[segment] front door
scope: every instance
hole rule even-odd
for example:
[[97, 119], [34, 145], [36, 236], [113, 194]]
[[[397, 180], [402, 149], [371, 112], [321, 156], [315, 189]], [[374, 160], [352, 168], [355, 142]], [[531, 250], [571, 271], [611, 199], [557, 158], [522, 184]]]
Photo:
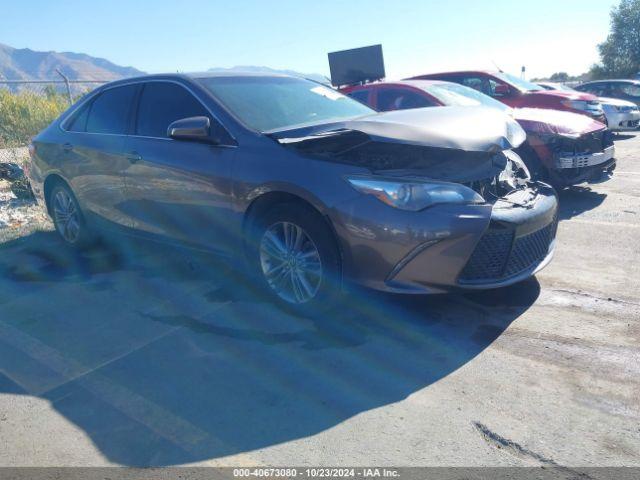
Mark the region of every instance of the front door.
[[149, 235], [218, 251], [229, 251], [240, 240], [230, 238], [229, 221], [231, 214], [231, 171], [235, 150], [224, 134], [215, 136], [221, 139], [221, 144], [214, 145], [209, 143], [171, 139], [166, 135], [169, 124], [178, 119], [196, 116], [209, 116], [213, 128], [219, 125], [208, 110], [193, 94], [180, 84], [166, 81], [152, 81], [144, 84], [140, 97], [135, 124], [132, 134], [127, 139], [125, 150], [129, 163], [125, 173], [126, 197], [125, 210], [134, 229]]

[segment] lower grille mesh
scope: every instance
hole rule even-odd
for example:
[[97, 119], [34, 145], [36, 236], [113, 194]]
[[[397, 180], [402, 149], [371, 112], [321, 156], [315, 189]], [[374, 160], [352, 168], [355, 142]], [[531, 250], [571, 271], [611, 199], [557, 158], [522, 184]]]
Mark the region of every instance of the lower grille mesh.
[[460, 283], [480, 283], [484, 281], [497, 281], [511, 277], [529, 269], [542, 262], [547, 255], [550, 244], [555, 237], [557, 225], [557, 218], [546, 226], [532, 233], [514, 239], [514, 231], [509, 229], [489, 229], [482, 237], [458, 279]]

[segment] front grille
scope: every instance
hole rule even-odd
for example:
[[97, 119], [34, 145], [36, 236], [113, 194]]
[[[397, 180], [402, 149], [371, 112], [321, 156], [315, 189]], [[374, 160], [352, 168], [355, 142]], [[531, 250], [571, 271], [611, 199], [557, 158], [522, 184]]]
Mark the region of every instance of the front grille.
[[575, 153], [595, 153], [603, 151], [603, 131], [599, 132], [596, 132], [581, 136], [577, 139], [575, 147]]
[[555, 237], [557, 226], [557, 219], [555, 219], [546, 226], [538, 230], [523, 236], [515, 238], [514, 230], [506, 229], [490, 228], [479, 241], [472, 255], [460, 275], [459, 283], [474, 283], [493, 282], [503, 280], [535, 267], [546, 258], [551, 243]]
[[575, 139], [567, 138], [565, 137], [558, 141], [554, 149], [557, 153], [574, 155], [579, 154], [590, 154], [599, 153], [609, 146], [613, 145], [613, 136], [609, 130], [605, 129], [583, 135]]

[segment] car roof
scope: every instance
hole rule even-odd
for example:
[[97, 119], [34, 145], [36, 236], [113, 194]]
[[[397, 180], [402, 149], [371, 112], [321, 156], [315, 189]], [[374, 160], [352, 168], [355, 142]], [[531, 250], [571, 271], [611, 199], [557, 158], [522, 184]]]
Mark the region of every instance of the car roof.
[[413, 80], [409, 79], [410, 80], [405, 80], [383, 81], [373, 82], [362, 85], [355, 86], [354, 89], [363, 89], [368, 87], [379, 86], [399, 86], [408, 86], [420, 89], [428, 85], [447, 84], [451, 84], [451, 82], [441, 80], [423, 79], [417, 79]]
[[229, 77], [276, 77], [299, 78], [304, 78], [282, 73], [270, 72], [241, 71], [215, 71], [213, 72], [195, 72], [183, 74], [188, 77], [197, 79], [204, 78]]
[[190, 81], [206, 78], [227, 77], [271, 77], [276, 78], [280, 77], [291, 78], [304, 78], [285, 74], [262, 72], [195, 72], [191, 73], [169, 73], [149, 74], [130, 77], [120, 79], [109, 82], [99, 87], [109, 87], [129, 83], [156, 80], [173, 80], [180, 79]]
[[[480, 73], [494, 75], [501, 72], [496, 71], [486, 70], [456, 70], [458, 71], [439, 72], [424, 74], [425, 75], [446, 75], [459, 74]], [[416, 75], [419, 76], [423, 76], [421, 75]]]
[[581, 85], [585, 85], [597, 83], [627, 83], [640, 84], [640, 80], [630, 79], [603, 79], [601, 80], [594, 80], [587, 82], [581, 84]]

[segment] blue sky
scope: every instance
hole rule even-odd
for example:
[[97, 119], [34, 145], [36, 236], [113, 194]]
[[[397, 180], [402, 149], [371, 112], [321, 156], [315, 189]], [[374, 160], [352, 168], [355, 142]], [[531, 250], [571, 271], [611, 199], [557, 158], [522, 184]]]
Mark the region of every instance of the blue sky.
[[239, 65], [257, 65], [292, 69], [307, 73], [328, 74], [327, 52], [379, 43], [383, 45], [388, 78], [400, 78], [414, 74], [464, 68], [493, 68], [493, 61], [506, 71], [518, 74], [521, 65], [526, 65], [528, 77], [548, 75], [556, 71], [582, 73], [598, 59], [596, 45], [605, 39], [609, 25], [609, 11], [618, 0], [497, 0], [487, 1], [453, 0], [340, 1], [334, 0], [223, 1], [211, 0], [108, 0], [103, 2], [34, 0], [18, 1], [4, 2], [0, 19], [0, 42], [19, 48], [27, 47], [36, 50], [75, 51], [106, 58], [120, 65], [130, 65], [148, 72], [195, 71]]

